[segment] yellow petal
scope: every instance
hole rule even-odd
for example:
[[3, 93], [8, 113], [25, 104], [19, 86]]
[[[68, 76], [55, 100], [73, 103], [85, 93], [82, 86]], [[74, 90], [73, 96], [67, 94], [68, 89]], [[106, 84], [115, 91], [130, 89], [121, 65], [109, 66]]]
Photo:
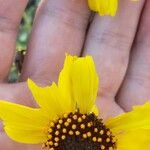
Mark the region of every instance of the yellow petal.
[[28, 86], [32, 93], [32, 94], [37, 102], [41, 108], [48, 112], [48, 113], [51, 118], [56, 118], [54, 117], [59, 116], [63, 114], [64, 113], [66, 113], [66, 111], [70, 111], [69, 106], [67, 104], [67, 100], [71, 103], [70, 100], [71, 99], [64, 99], [60, 92], [60, 91], [55, 83], [51, 83], [53, 84], [50, 86], [44, 87], [40, 87], [35, 84], [32, 80], [28, 79]]
[[42, 110], [38, 109], [34, 109], [24, 106], [7, 102], [1, 101], [0, 102], [0, 120], [2, 120], [4, 124], [4, 128], [8, 136], [14, 140], [18, 142], [25, 143], [41, 143], [46, 140], [46, 134], [44, 130], [47, 126], [49, 122], [49, 118], [44, 114]]
[[[67, 54], [66, 55], [66, 56], [63, 69], [62, 70], [59, 75], [58, 86], [60, 90], [61, 94], [63, 98], [64, 106], [66, 106], [66, 109], [68, 109], [72, 112], [74, 112], [75, 111], [76, 103], [73, 98], [72, 92], [71, 88], [72, 90], [71, 74], [71, 69], [73, 65], [73, 64], [78, 58], [75, 56], [71, 56]], [[69, 109], [71, 108], [72, 110]]]
[[89, 5], [90, 9], [97, 12], [99, 9], [98, 5], [99, 7], [99, 0], [88, 0]]
[[89, 5], [90, 9], [97, 12], [101, 15], [109, 15], [114, 16], [116, 13], [118, 6], [118, 0], [88, 0]]
[[97, 75], [94, 63], [92, 57], [88, 56], [80, 58], [78, 58], [73, 64], [71, 68], [70, 74], [72, 86], [72, 93], [74, 101], [78, 102], [77, 103], [77, 105], [81, 113], [86, 113], [90, 112], [92, 108], [95, 104], [96, 96], [97, 96], [98, 86], [98, 75]]
[[128, 133], [118, 135], [117, 138], [117, 150], [149, 150], [150, 148], [150, 130], [136, 130], [132, 132], [126, 132]]
[[97, 117], [99, 114], [99, 110], [97, 106], [95, 104], [92, 108], [91, 112], [93, 112]]
[[134, 107], [133, 111], [121, 115], [108, 120], [106, 124], [107, 124], [107, 128], [108, 126], [115, 134], [126, 131], [130, 131], [139, 130], [143, 129], [150, 130], [150, 102], [147, 103], [142, 106], [138, 106]]
[[20, 143], [31, 144], [38, 144], [43, 143], [47, 141], [47, 134], [44, 134], [43, 130], [31, 130], [19, 129], [15, 127], [15, 128], [10, 127], [12, 126], [6, 126], [4, 129], [7, 135], [13, 140]]

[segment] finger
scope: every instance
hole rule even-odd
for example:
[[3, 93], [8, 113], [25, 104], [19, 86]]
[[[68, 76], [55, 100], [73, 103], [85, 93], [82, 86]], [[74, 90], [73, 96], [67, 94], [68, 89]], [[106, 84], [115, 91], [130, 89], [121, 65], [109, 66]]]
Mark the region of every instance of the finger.
[[112, 99], [110, 98], [108, 99], [104, 97], [98, 97], [97, 101], [97, 105], [99, 109], [100, 118], [103, 118], [104, 120], [104, 121], [109, 119], [110, 118], [114, 117], [120, 114], [124, 113], [124, 110], [117, 104], [113, 98]]
[[67, 52], [73, 54], [79, 55], [83, 46], [84, 38], [89, 17], [90, 13], [88, 9], [87, 2], [86, 0], [76, 0], [72, 1], [64, 0], [50, 0], [48, 1], [44, 1], [40, 6], [36, 15], [32, 32], [29, 44], [27, 56], [25, 58], [22, 74], [22, 80], [26, 80], [28, 77], [37, 78], [43, 80], [43, 79], [48, 81], [57, 80], [57, 76], [63, 63], [65, 54]]
[[15, 47], [17, 32], [19, 25], [20, 19], [21, 21], [22, 14], [28, 1], [29, 0], [11, 0], [3, 1], [5, 0], [0, 0], [0, 42], [1, 40], [0, 49], [0, 82], [6, 79], [7, 76], [12, 63], [15, 51]]
[[[113, 101], [123, 79], [126, 71], [128, 62], [130, 49], [133, 41], [137, 26], [143, 5], [144, 1], [140, 1], [136, 3], [134, 3], [130, 1], [125, 0], [121, 0], [120, 3], [120, 7], [117, 16], [113, 18], [111, 17], [101, 17], [98, 15], [96, 15], [90, 28], [89, 31], [86, 43], [85, 44], [85, 48], [84, 55], [90, 54], [94, 57], [97, 67], [98, 72], [100, 76], [101, 82], [99, 91], [99, 95], [100, 99], [108, 100]], [[121, 108], [119, 108], [116, 103], [116, 109], [118, 109], [118, 112], [121, 112]]]
[[28, 145], [30, 144], [26, 145], [28, 144], [23, 144], [15, 142], [8, 138], [8, 137], [5, 133], [1, 132], [0, 135], [0, 149], [3, 150], [40, 150], [41, 148], [41, 146], [39, 145]]
[[150, 94], [149, 90], [150, 86], [150, 53], [149, 49], [150, 37], [150, 33], [149, 29], [150, 25], [150, 17], [149, 19], [150, 13], [150, 1], [146, 1], [146, 2], [142, 17], [141, 16], [141, 21], [140, 25], [135, 42], [133, 47], [132, 54], [130, 62], [129, 67], [125, 80], [121, 89], [118, 95], [118, 101], [122, 107], [127, 110], [130, 110], [133, 105], [142, 104], [146, 101], [149, 100], [150, 100]]
[[[31, 91], [30, 91], [26, 82], [19, 82], [21, 83], [7, 84], [0, 84], [0, 100], [4, 100], [24, 105], [31, 107], [36, 107], [37, 105], [32, 95]], [[45, 86], [45, 84], [40, 85], [43, 86]]]

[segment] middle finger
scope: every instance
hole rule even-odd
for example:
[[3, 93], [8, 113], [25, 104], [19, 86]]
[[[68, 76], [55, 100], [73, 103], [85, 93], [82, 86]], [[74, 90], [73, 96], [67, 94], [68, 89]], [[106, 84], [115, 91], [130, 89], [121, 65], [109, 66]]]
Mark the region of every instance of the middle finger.
[[[145, 0], [139, 0], [141, 1], [135, 3], [127, 0], [120, 0], [119, 10], [115, 18], [109, 17], [101, 17], [98, 15], [95, 16], [92, 24], [89, 30], [88, 36], [86, 41], [84, 55], [88, 54], [93, 55], [94, 58], [97, 65], [98, 72], [100, 75], [101, 80], [101, 84], [99, 92], [99, 96], [101, 97], [100, 103], [107, 104], [104, 108], [106, 108], [105, 109], [110, 106], [107, 105], [113, 105], [115, 108], [114, 100], [117, 92], [124, 77], [127, 67], [129, 56], [130, 49], [135, 35], [140, 15], [143, 7], [144, 1]], [[108, 111], [108, 112], [116, 114], [117, 112], [120, 113], [121, 109], [120, 110], [116, 104], [116, 109], [113, 109], [113, 112]]]
[[28, 52], [24, 62], [22, 74], [22, 81], [29, 77], [36, 78], [49, 81], [57, 80], [57, 77], [64, 60], [65, 53], [67, 52], [73, 54], [80, 55], [84, 40], [84, 38], [90, 14], [87, 4], [87, 0], [70, 0], [72, 1], [64, 0], [48, 0], [42, 2], [40, 6], [36, 15], [31, 36], [28, 49]]
[[141, 18], [140, 24], [138, 30], [132, 49], [131, 57], [129, 67], [127, 72], [126, 77], [122, 86], [118, 94], [118, 103], [128, 111], [131, 110], [133, 105], [137, 105], [142, 104], [148, 100], [150, 99], [150, 94], [149, 90], [150, 86], [150, 49], [149, 51], [150, 44], [149, 46], [150, 40], [150, 33], [149, 29], [150, 25], [150, 0], [146, 1]]

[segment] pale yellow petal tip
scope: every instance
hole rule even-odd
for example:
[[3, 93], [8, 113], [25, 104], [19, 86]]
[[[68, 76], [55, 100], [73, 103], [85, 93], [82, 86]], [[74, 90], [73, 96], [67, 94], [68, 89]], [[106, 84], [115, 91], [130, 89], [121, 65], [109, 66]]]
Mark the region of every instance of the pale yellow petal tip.
[[94, 105], [91, 111], [93, 112], [91, 113], [94, 113], [97, 117], [99, 114], [99, 110], [97, 106], [95, 105]]
[[27, 80], [27, 84], [30, 91], [32, 92], [32, 90], [34, 90], [37, 86], [35, 82], [31, 79], [30, 78]]
[[67, 53], [65, 53], [65, 57], [67, 58], [68, 57], [73, 58], [74, 57], [78, 57], [76, 55], [72, 56], [71, 54]]
[[93, 61], [94, 63], [93, 58], [91, 55], [87, 55], [83, 57], [81, 56], [82, 57], [75, 55], [73, 55], [73, 56], [68, 53], [65, 53], [65, 58], [64, 65], [65, 63], [66, 62], [70, 62], [68, 63], [72, 62], [71, 63], [74, 62], [77, 60], [81, 59], [85, 59], [83, 60], [88, 59], [89, 59]]
[[32, 79], [28, 78], [27, 81], [28, 88], [32, 91], [32, 90], [36, 90], [38, 88], [42, 88], [42, 86], [38, 86], [36, 83], [36, 81], [35, 83]]
[[28, 78], [27, 81], [27, 82], [28, 87], [37, 86], [35, 87], [40, 87], [42, 86], [38, 86], [36, 83], [36, 81], [35, 83], [32, 79]]
[[31, 87], [31, 85], [35, 85], [35, 83], [32, 79], [28, 78], [27, 81], [28, 87]]
[[75, 55], [73, 56], [68, 53], [65, 53], [65, 58], [64, 65], [66, 61], [69, 62], [67, 61], [72, 62], [73, 62], [79, 57]]

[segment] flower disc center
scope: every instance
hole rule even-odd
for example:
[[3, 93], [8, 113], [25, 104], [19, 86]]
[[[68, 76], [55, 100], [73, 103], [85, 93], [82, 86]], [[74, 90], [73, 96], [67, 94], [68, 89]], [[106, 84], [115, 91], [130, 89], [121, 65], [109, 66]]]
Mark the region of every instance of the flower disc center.
[[45, 143], [43, 147], [45, 148], [46, 147], [50, 150], [115, 150], [116, 143], [115, 138], [112, 134], [110, 130], [103, 124], [102, 119], [98, 119], [98, 117], [93, 114], [82, 114], [78, 112], [75, 113], [65, 114], [63, 118], [59, 119], [56, 123], [52, 122], [48, 132], [48, 139], [46, 143]]

